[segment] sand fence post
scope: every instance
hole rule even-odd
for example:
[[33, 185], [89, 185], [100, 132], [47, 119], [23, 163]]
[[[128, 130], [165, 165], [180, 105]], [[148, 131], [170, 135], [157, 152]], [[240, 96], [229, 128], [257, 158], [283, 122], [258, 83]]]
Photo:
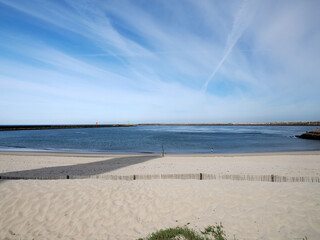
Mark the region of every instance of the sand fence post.
[[164, 147], [162, 143], [162, 157], [164, 157]]

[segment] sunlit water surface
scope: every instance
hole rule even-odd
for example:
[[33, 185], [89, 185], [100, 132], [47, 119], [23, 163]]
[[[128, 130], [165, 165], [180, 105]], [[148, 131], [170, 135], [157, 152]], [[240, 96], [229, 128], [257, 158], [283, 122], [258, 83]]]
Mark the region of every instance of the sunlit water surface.
[[215, 153], [269, 152], [291, 151], [314, 150], [320, 150], [320, 141], [314, 140], [307, 140], [294, 137], [308, 131], [317, 129], [319, 127], [301, 126], [138, 126], [134, 127], [100, 128], [66, 129], [42, 130], [10, 131], [4, 131], [0, 132], [0, 150], [25, 151], [31, 150], [36, 151], [73, 152], [92, 152], [123, 153], [162, 152], [162, 144], [166, 153], [210, 153], [212, 148]]

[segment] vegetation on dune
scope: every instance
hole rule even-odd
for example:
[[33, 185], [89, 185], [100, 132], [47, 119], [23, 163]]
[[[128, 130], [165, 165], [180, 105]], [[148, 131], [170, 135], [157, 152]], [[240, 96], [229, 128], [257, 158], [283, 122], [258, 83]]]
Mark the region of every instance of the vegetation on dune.
[[207, 227], [202, 231], [198, 232], [194, 230], [187, 227], [188, 226], [182, 227], [170, 228], [162, 230], [162, 229], [149, 235], [149, 236], [143, 239], [143, 238], [137, 239], [140, 240], [227, 240], [225, 230], [224, 232], [223, 227], [221, 223], [215, 225], [211, 225]]
[[[194, 230], [187, 227], [188, 226], [181, 227], [162, 229], [158, 231], [151, 234], [145, 238], [140, 238], [137, 240], [228, 240], [222, 224], [220, 223], [221, 224], [211, 225], [207, 226], [203, 231], [198, 232]], [[301, 239], [302, 240], [309, 240], [306, 236]], [[236, 240], [235, 236], [233, 236], [233, 240]]]

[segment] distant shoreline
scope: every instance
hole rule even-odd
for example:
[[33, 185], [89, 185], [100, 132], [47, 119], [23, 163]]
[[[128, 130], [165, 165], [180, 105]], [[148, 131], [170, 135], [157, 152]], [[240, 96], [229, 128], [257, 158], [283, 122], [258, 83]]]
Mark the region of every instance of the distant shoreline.
[[279, 122], [259, 123], [150, 123], [138, 124], [136, 125], [147, 126], [151, 125], [176, 126], [320, 126], [320, 121], [305, 121], [303, 122]]
[[98, 125], [90, 124], [80, 124], [70, 125], [66, 124], [60, 125], [49, 124], [45, 125], [0, 125], [0, 131], [4, 131], [27, 130], [34, 130], [57, 129], [62, 129], [85, 128], [95, 128], [118, 127], [125, 127], [148, 126], [320, 126], [320, 121], [306, 121], [302, 122], [280, 122], [258, 123], [151, 123], [129, 124], [96, 124]]
[[[100, 153], [94, 152], [62, 152], [54, 151], [50, 152], [42, 151], [43, 152], [37, 151], [11, 151], [7, 150], [1, 151], [0, 149], [0, 157], [4, 155], [9, 156], [9, 155], [16, 156], [42, 156], [61, 157], [82, 158], [89, 157], [87, 158], [114, 157], [141, 156], [156, 156], [160, 157], [161, 153], [156, 152], [148, 153], [124, 153], [98, 152]], [[198, 157], [207, 157], [211, 158], [220, 157], [244, 157], [267, 156], [280, 156], [284, 155], [293, 156], [298, 156], [315, 155], [320, 156], [320, 150], [298, 150], [298, 151], [262, 152], [250, 152], [228, 153], [165, 153], [165, 157], [189, 158]]]

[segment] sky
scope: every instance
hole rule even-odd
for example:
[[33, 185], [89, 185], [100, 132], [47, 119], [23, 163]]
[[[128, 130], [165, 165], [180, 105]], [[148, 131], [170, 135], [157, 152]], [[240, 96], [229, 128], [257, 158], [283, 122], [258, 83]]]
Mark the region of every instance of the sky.
[[315, 121], [320, 119], [320, 0], [283, 0], [279, 1], [239, 0], [220, 1], [216, 0], [115, 0], [111, 1], [93, 0], [0, 0], [0, 124], [62, 124], [129, 123], [218, 123], [292, 121]]

